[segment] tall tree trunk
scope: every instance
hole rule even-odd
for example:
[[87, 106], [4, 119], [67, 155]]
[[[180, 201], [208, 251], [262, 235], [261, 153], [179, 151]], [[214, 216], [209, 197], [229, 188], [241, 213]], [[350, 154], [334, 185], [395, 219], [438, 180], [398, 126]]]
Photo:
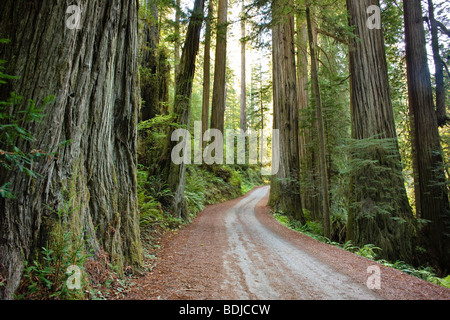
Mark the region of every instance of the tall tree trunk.
[[[350, 42], [351, 108], [352, 138], [362, 142], [352, 152], [354, 158], [369, 164], [360, 166], [354, 171], [352, 195], [353, 205], [349, 219], [348, 232], [355, 245], [374, 244], [382, 249], [382, 256], [391, 260], [401, 259], [405, 261], [411, 261], [413, 254], [413, 238], [415, 231], [412, 211], [409, 204], [403, 179], [401, 162], [390, 95], [383, 32], [378, 29], [368, 29], [366, 9], [371, 5], [380, 5], [378, 0], [347, 0], [347, 6], [349, 13], [349, 25], [355, 28], [354, 35]], [[367, 146], [363, 144], [367, 140]]]
[[420, 206], [419, 210], [421, 218], [431, 221], [422, 229], [422, 244], [431, 256], [432, 262], [444, 273], [450, 271], [450, 211], [447, 187], [445, 181], [445, 174], [443, 165], [442, 150], [440, 143], [437, 118], [434, 108], [432, 87], [428, 65], [422, 10], [420, 0], [409, 0], [403, 2], [404, 6], [406, 54], [408, 89], [410, 111], [413, 121], [415, 149], [415, 157], [417, 172], [419, 192], [417, 194], [420, 198], [419, 202]]
[[[308, 64], [308, 31], [305, 17], [298, 14], [296, 18], [297, 50], [298, 101], [300, 128], [299, 142], [301, 175], [302, 189], [302, 200], [303, 208], [309, 210], [312, 219], [320, 219], [320, 199], [317, 195], [318, 186], [316, 184], [318, 173], [316, 162], [317, 154], [314, 150], [315, 146], [314, 141], [317, 129], [316, 121], [313, 120], [309, 108], [309, 87]], [[314, 41], [316, 41], [316, 37], [314, 34]]]
[[264, 146], [264, 138], [263, 138], [265, 122], [264, 124], [264, 112], [265, 114], [263, 95], [263, 79], [262, 64], [262, 60], [260, 60], [259, 71], [259, 98], [260, 120], [260, 129], [262, 133], [259, 138], [260, 142], [259, 149], [258, 151], [260, 155], [260, 168], [263, 168], [264, 164], [264, 152], [263, 154]]
[[[200, 34], [203, 21], [204, 7], [205, 0], [196, 0], [194, 6], [187, 31], [176, 80], [177, 83], [173, 111], [176, 117], [174, 120], [179, 126], [189, 128], [190, 124], [191, 100], [193, 81], [195, 73], [196, 58], [199, 49], [200, 39]], [[178, 217], [186, 218], [188, 214], [184, 194], [186, 167], [186, 163], [176, 164], [170, 161], [172, 149], [176, 146], [177, 142], [171, 141], [172, 132], [169, 132], [166, 147], [160, 159], [160, 166], [162, 169], [162, 176], [164, 181], [166, 181], [174, 196], [171, 205], [174, 215]]]
[[169, 112], [169, 90], [170, 82], [171, 66], [169, 60], [169, 55], [166, 48], [158, 48], [158, 67], [157, 71], [158, 79], [158, 91], [159, 95], [158, 102], [159, 106], [158, 107], [158, 114], [167, 115]]
[[[174, 77], [175, 75], [175, 80], [177, 79], [177, 74], [179, 70], [180, 58], [181, 36], [180, 32], [181, 6], [181, 0], [176, 0], [175, 5], [175, 21], [174, 30], [175, 37], [174, 46], [174, 60], [175, 70]], [[175, 86], [176, 86], [176, 82], [175, 81]]]
[[226, 64], [227, 42], [227, 0], [219, 0], [218, 5], [217, 37], [216, 40], [215, 65], [213, 91], [212, 104], [211, 125], [211, 129], [217, 129], [224, 133], [225, 98], [226, 76]]
[[322, 219], [324, 236], [330, 239], [331, 235], [330, 205], [329, 202], [329, 193], [327, 169], [326, 158], [326, 146], [323, 121], [322, 106], [319, 83], [318, 74], [316, 50], [313, 35], [311, 16], [310, 6], [308, 3], [306, 9], [306, 14], [311, 62], [311, 76], [313, 91], [314, 102], [316, 113], [317, 127], [319, 147], [319, 166], [321, 181], [322, 209], [323, 215]]
[[246, 97], [247, 99], [246, 90], [246, 33], [245, 10], [245, 2], [246, 1], [242, 0], [241, 25], [241, 82], [240, 105], [240, 129], [245, 132], [247, 131], [246, 110]]
[[446, 114], [446, 107], [445, 102], [446, 98], [445, 94], [444, 77], [444, 65], [440, 54], [440, 50], [438, 34], [438, 26], [437, 22], [435, 18], [433, 0], [428, 0], [428, 10], [431, 29], [431, 35], [432, 47], [435, 69], [436, 96], [436, 110], [437, 116], [438, 126], [444, 127], [449, 119]]
[[140, 112], [140, 120], [143, 121], [151, 119], [157, 114], [159, 113], [159, 95], [160, 88], [159, 84], [158, 61], [159, 28], [158, 23], [158, 8], [155, 1], [146, 0], [144, 8], [149, 15], [145, 17], [141, 47], [142, 48], [140, 65], [141, 69], [141, 95], [143, 102]]
[[[11, 40], [10, 44], [0, 46], [0, 57], [10, 62], [7, 73], [21, 76], [9, 86], [1, 86], [0, 99], [12, 91], [34, 100], [39, 105], [49, 95], [55, 95], [55, 101], [44, 109], [45, 117], [43, 121], [28, 128], [37, 138], [32, 142], [19, 142], [22, 150], [59, 151], [55, 159], [41, 160], [33, 164], [33, 169], [42, 176], [34, 180], [15, 171], [1, 173], [0, 178], [1, 183], [8, 181], [17, 199], [0, 199], [0, 263], [6, 270], [7, 284], [0, 288], [2, 298], [12, 298], [21, 278], [24, 260], [32, 260], [41, 247], [46, 246], [58, 217], [54, 213], [70, 200], [72, 211], [65, 217], [68, 231], [88, 241], [90, 248], [99, 254], [101, 249], [109, 253], [113, 264], [121, 268], [126, 264], [137, 267], [143, 264], [137, 204], [136, 151], [138, 110], [139, 106], [137, 12], [137, 2], [132, 0], [113, 0], [106, 2], [94, 0], [78, 1], [82, 16], [81, 30], [66, 28], [64, 21], [68, 18], [66, 2], [50, 1], [4, 0], [0, 13], [0, 34]], [[68, 140], [69, 144], [58, 148], [61, 142]], [[10, 112], [21, 112], [19, 107]]]
[[277, 148], [273, 148], [273, 158], [279, 158], [279, 171], [272, 177], [270, 197], [270, 205], [297, 219], [304, 225], [305, 221], [302, 210], [299, 177], [299, 158], [297, 89], [294, 42], [294, 22], [292, 13], [285, 14], [286, 8], [292, 8], [292, 2], [288, 0], [273, 0], [272, 5], [273, 24], [272, 31], [273, 61], [273, 105], [274, 111], [273, 128], [279, 130], [279, 154], [276, 154]]
[[[208, 130], [209, 121], [210, 101], [211, 74], [210, 66], [211, 64], [211, 54], [210, 56], [211, 49], [211, 27], [212, 21], [214, 14], [214, 6], [212, 0], [209, 0], [208, 9], [208, 14], [206, 22], [205, 38], [204, 55], [203, 83], [203, 88], [202, 111], [202, 138], [204, 133]], [[207, 142], [200, 138], [200, 141], [203, 141], [202, 145], [205, 146]]]
[[[307, 52], [308, 34], [307, 26], [302, 20], [299, 14], [296, 18], [296, 29], [297, 39], [296, 43], [297, 47], [297, 66], [298, 104], [300, 116], [309, 108], [308, 71], [308, 56]], [[305, 160], [307, 157], [307, 137], [310, 131], [306, 129], [300, 130], [299, 147], [301, 160]]]

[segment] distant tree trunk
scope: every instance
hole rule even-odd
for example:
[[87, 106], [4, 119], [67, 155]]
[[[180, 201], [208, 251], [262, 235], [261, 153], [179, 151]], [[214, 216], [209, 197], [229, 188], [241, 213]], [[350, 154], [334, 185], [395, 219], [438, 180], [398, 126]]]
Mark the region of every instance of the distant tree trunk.
[[241, 25], [241, 82], [240, 105], [240, 128], [245, 132], [247, 131], [246, 110], [246, 97], [247, 99], [246, 90], [246, 33], [245, 10], [245, 2], [246, 1], [242, 0]]
[[[175, 75], [175, 79], [177, 78], [177, 74], [179, 70], [180, 58], [180, 51], [181, 41], [180, 26], [181, 20], [180, 22], [181, 16], [181, 2], [180, 0], [176, 0], [175, 5], [176, 6], [175, 11], [175, 23], [174, 28], [175, 28], [174, 32], [175, 34], [174, 49]], [[176, 83], [175, 81], [175, 85], [176, 87]]]
[[[260, 60], [259, 71], [259, 98], [260, 118], [260, 130], [264, 130], [265, 123], [264, 122], [264, 114], [265, 110], [264, 108], [263, 87], [262, 60]], [[263, 154], [264, 146], [264, 141], [263, 137], [260, 137], [260, 143], [258, 153], [259, 151], [260, 157], [260, 167], [262, 168], [264, 165], [264, 158]], [[247, 126], [246, 124], [246, 129], [244, 130], [247, 130]]]
[[[193, 81], [195, 73], [196, 59], [199, 48], [200, 40], [200, 34], [203, 21], [204, 7], [205, 0], [196, 0], [194, 6], [187, 31], [186, 36], [176, 80], [177, 83], [173, 111], [176, 117], [174, 120], [179, 126], [189, 128], [190, 124], [191, 100]], [[187, 209], [184, 195], [186, 163], [176, 164], [171, 161], [171, 152], [178, 142], [171, 141], [171, 136], [172, 132], [169, 132], [166, 147], [160, 159], [160, 168], [162, 168], [162, 173], [163, 181], [167, 181], [168, 185], [174, 196], [172, 201], [171, 208], [175, 216], [185, 218], [187, 217]]]
[[292, 7], [292, 2], [288, 0], [273, 0], [272, 5], [273, 24], [272, 31], [273, 61], [273, 93], [274, 113], [273, 128], [279, 130], [279, 153], [271, 156], [279, 159], [279, 170], [272, 178], [269, 204], [275, 209], [279, 210], [305, 224], [302, 208], [299, 179], [299, 173], [298, 115], [297, 84], [295, 62], [294, 37], [294, 21], [291, 13], [287, 15], [284, 12], [286, 8]]
[[[9, 182], [16, 199], [0, 199], [0, 265], [5, 268], [7, 283], [0, 288], [0, 296], [7, 299], [12, 298], [21, 278], [24, 260], [32, 261], [41, 248], [50, 245], [48, 241], [58, 219], [55, 211], [64, 206], [64, 201], [70, 201], [72, 212], [65, 217], [66, 228], [89, 243], [87, 250], [94, 249], [95, 254], [103, 250], [109, 253], [112, 264], [123, 270], [125, 265], [141, 267], [143, 263], [137, 203], [136, 150], [138, 112], [139, 108], [137, 11], [137, 2], [132, 0], [91, 1], [77, 1], [81, 11], [81, 30], [66, 28], [65, 21], [69, 18], [66, 1], [48, 1], [4, 0], [0, 13], [0, 34], [12, 41], [9, 45], [0, 45], [0, 57], [10, 62], [7, 72], [21, 77], [10, 85], [1, 87], [0, 100], [13, 91], [40, 105], [46, 96], [55, 95], [55, 101], [44, 109], [45, 119], [28, 128], [37, 138], [32, 142], [19, 142], [21, 150], [41, 150], [59, 153], [52, 159], [44, 159], [34, 162], [33, 168], [42, 178], [32, 179], [16, 171], [1, 171], [0, 183]], [[68, 139], [70, 144], [57, 147]], [[20, 107], [10, 112], [20, 112]]]
[[313, 94], [316, 114], [319, 148], [319, 166], [321, 181], [322, 207], [323, 217], [322, 215], [323, 231], [325, 237], [330, 238], [331, 236], [331, 228], [329, 196], [328, 177], [327, 173], [326, 154], [327, 152], [325, 139], [321, 99], [318, 75], [316, 49], [313, 37], [312, 24], [311, 18], [310, 5], [307, 3], [306, 13], [311, 62], [311, 77], [313, 90]]
[[428, 10], [431, 29], [431, 35], [432, 47], [435, 69], [436, 96], [436, 110], [437, 116], [438, 126], [444, 127], [449, 120], [446, 114], [446, 99], [444, 81], [444, 65], [440, 54], [440, 50], [438, 34], [438, 24], [435, 18], [434, 10], [434, 6], [432, 0], [428, 0]]
[[140, 120], [143, 121], [151, 119], [158, 113], [159, 105], [160, 89], [158, 75], [158, 52], [159, 37], [158, 14], [158, 8], [155, 1], [151, 1], [147, 0], [144, 7], [149, 14], [144, 21], [143, 34], [143, 42], [141, 45], [141, 59], [140, 63], [141, 69], [141, 95], [143, 102], [140, 112]]
[[317, 127], [316, 121], [313, 120], [309, 108], [309, 87], [308, 64], [308, 31], [305, 16], [298, 14], [296, 18], [297, 50], [297, 70], [299, 119], [300, 126], [299, 131], [300, 132], [299, 139], [300, 163], [302, 188], [302, 203], [304, 208], [310, 211], [312, 219], [321, 219], [320, 206], [320, 197], [317, 196], [316, 178], [318, 175], [316, 162], [317, 152], [314, 152], [315, 145], [314, 140]]
[[[307, 110], [309, 105], [308, 74], [308, 60], [307, 47], [308, 39], [307, 28], [306, 24], [301, 22], [301, 17], [297, 16], [296, 22], [297, 46], [297, 66], [298, 104], [300, 115]], [[307, 159], [307, 137], [309, 132], [306, 128], [303, 130], [301, 130], [299, 142], [300, 154], [301, 159]]]
[[[355, 158], [370, 164], [362, 166], [362, 170], [356, 170], [353, 179], [354, 186], [352, 190], [354, 208], [350, 211], [348, 229], [349, 237], [355, 245], [374, 244], [382, 249], [381, 256], [391, 260], [401, 259], [405, 261], [411, 261], [414, 247], [413, 237], [415, 232], [413, 217], [405, 189], [400, 156], [391, 101], [383, 34], [381, 30], [367, 28], [367, 8], [371, 5], [380, 5], [378, 0], [347, 0], [347, 7], [350, 15], [349, 24], [354, 27], [355, 37], [350, 40], [351, 107], [352, 138], [357, 140], [376, 139], [375, 142], [352, 151]], [[380, 140], [379, 146], [376, 140]]]
[[[202, 111], [202, 136], [208, 130], [209, 122], [210, 100], [211, 74], [211, 67], [210, 69], [211, 61], [211, 54], [210, 56], [211, 48], [211, 26], [214, 13], [214, 6], [212, 0], [209, 0], [208, 9], [208, 16], [206, 22], [205, 38], [204, 57], [203, 82], [203, 88]], [[205, 140], [204, 142], [203, 139], [199, 139], [203, 141], [203, 146], [207, 145]]]
[[169, 112], [169, 89], [171, 70], [171, 66], [169, 60], [169, 56], [166, 48], [159, 48], [158, 53], [158, 67], [157, 71], [158, 77], [158, 91], [159, 95], [158, 102], [159, 104], [158, 113], [166, 116]]
[[427, 250], [431, 257], [431, 262], [438, 267], [443, 274], [450, 270], [450, 208], [443, 164], [442, 149], [440, 144], [437, 118], [434, 108], [432, 87], [428, 65], [422, 10], [420, 0], [409, 0], [403, 2], [404, 6], [406, 54], [408, 89], [410, 111], [413, 121], [415, 149], [415, 168], [417, 168], [418, 188], [420, 218], [426, 219], [430, 221], [422, 230], [422, 244]]
[[212, 103], [211, 126], [212, 129], [217, 129], [224, 133], [225, 98], [226, 76], [226, 64], [227, 42], [227, 0], [219, 0], [218, 5], [217, 37], [216, 40], [215, 65], [213, 91]]

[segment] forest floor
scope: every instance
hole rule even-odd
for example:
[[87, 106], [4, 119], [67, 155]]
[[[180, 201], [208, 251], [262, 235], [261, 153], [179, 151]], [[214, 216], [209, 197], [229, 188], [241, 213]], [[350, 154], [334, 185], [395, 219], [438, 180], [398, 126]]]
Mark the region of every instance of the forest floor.
[[[136, 283], [125, 299], [144, 300], [241, 300], [245, 299], [278, 300], [355, 300], [359, 299], [368, 300], [376, 299], [391, 300], [427, 300], [431, 299], [450, 300], [450, 290], [382, 265], [368, 259], [334, 246], [320, 242], [303, 234], [287, 228], [274, 219], [267, 204], [270, 187], [260, 187], [237, 199], [208, 207], [198, 215], [192, 223], [183, 227], [177, 231], [166, 233], [161, 240], [156, 259], [151, 260], [151, 271], [136, 279]], [[380, 271], [380, 289], [371, 289], [367, 287], [368, 278], [373, 275], [369, 272], [371, 266], [377, 266]]]

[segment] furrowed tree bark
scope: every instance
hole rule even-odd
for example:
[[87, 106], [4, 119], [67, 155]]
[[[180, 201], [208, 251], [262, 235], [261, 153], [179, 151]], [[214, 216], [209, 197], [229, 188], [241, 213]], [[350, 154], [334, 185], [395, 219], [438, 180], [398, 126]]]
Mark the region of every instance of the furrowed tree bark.
[[276, 210], [280, 210], [304, 224], [305, 222], [302, 208], [299, 179], [300, 169], [299, 157], [298, 128], [297, 84], [295, 62], [294, 35], [294, 22], [292, 12], [286, 15], [285, 11], [292, 7], [292, 2], [288, 0], [273, 0], [272, 5], [273, 24], [272, 31], [273, 61], [273, 91], [274, 117], [273, 128], [279, 130], [279, 155], [273, 153], [272, 157], [279, 157], [279, 171], [272, 177], [269, 204]]
[[442, 155], [442, 150], [439, 137], [438, 124], [433, 101], [433, 95], [427, 57], [425, 37], [421, 4], [420, 0], [403, 1], [404, 8], [406, 53], [408, 91], [410, 112], [413, 120], [415, 156], [414, 158], [417, 178], [419, 183], [415, 187], [420, 190], [415, 194], [420, 197], [418, 212], [421, 218], [430, 220], [421, 231], [421, 245], [427, 249], [432, 263], [437, 267], [442, 275], [450, 270], [450, 209]]
[[[309, 210], [311, 218], [317, 220], [321, 219], [321, 207], [317, 179], [319, 175], [317, 167], [317, 155], [315, 143], [317, 128], [317, 124], [309, 108], [309, 87], [308, 64], [308, 32], [306, 20], [306, 16], [297, 14], [296, 20], [297, 46], [298, 103], [299, 109], [300, 134], [299, 138], [300, 160], [302, 191], [302, 202], [303, 208]], [[314, 41], [316, 44], [316, 34], [314, 34]], [[317, 32], [316, 31], [313, 24], [313, 33]]]
[[321, 96], [320, 91], [318, 75], [316, 48], [313, 35], [310, 6], [308, 2], [306, 9], [306, 14], [308, 33], [311, 62], [311, 76], [315, 110], [316, 114], [317, 128], [319, 147], [319, 168], [321, 180], [322, 215], [323, 233], [326, 238], [331, 238], [330, 202], [329, 197], [329, 188], [326, 159], [327, 148], [326, 147], [323, 119]]
[[[199, 48], [200, 40], [200, 33], [203, 21], [204, 7], [205, 0], [196, 0], [193, 9], [186, 35], [186, 39], [183, 48], [176, 80], [177, 84], [176, 87], [173, 111], [176, 118], [174, 120], [181, 128], [189, 128], [190, 124], [191, 100], [192, 89], [195, 72], [196, 59]], [[163, 180], [166, 181], [173, 194], [173, 198], [171, 208], [175, 216], [179, 217], [186, 218], [188, 213], [184, 193], [186, 170], [186, 163], [176, 164], [171, 161], [171, 152], [178, 142], [171, 141], [172, 132], [169, 132], [166, 147], [160, 160], [160, 166], [163, 168], [162, 173]]]
[[227, 0], [219, 0], [218, 5], [217, 35], [216, 40], [215, 65], [213, 90], [212, 105], [211, 122], [210, 129], [217, 129], [224, 133], [225, 100], [226, 90], [226, 64], [227, 42], [227, 6], [228, 8]]
[[[67, 231], [86, 240], [96, 254], [103, 250], [109, 253], [112, 263], [122, 270], [126, 264], [139, 268], [143, 263], [137, 203], [136, 155], [137, 125], [139, 102], [138, 65], [137, 0], [113, 0], [106, 2], [94, 0], [77, 1], [81, 11], [81, 30], [69, 30], [64, 22], [71, 16], [66, 14], [67, 2], [49, 1], [5, 0], [0, 13], [0, 35], [11, 40], [10, 44], [0, 46], [0, 57], [8, 61], [8, 72], [21, 78], [1, 87], [0, 100], [4, 100], [11, 90], [40, 105], [46, 96], [55, 95], [55, 101], [44, 108], [45, 117], [42, 122], [27, 126], [36, 138], [34, 142], [17, 142], [23, 150], [41, 150], [59, 153], [53, 158], [43, 158], [33, 164], [33, 170], [40, 174], [43, 178], [31, 179], [16, 171], [1, 171], [1, 182], [9, 181], [17, 199], [0, 199], [0, 264], [5, 268], [7, 283], [0, 288], [2, 298], [11, 299], [20, 281], [25, 260], [33, 260], [37, 251], [46, 246], [58, 218], [54, 212], [61, 208], [65, 201], [70, 201], [72, 211], [64, 219]], [[59, 147], [62, 142], [68, 140], [69, 144]], [[23, 106], [10, 112], [19, 112]]]
[[413, 239], [415, 232], [413, 217], [405, 189], [400, 156], [391, 101], [383, 33], [381, 29], [371, 29], [367, 27], [367, 8], [372, 5], [380, 6], [379, 0], [347, 0], [347, 7], [350, 15], [349, 20], [349, 25], [354, 27], [354, 36], [350, 41], [351, 109], [352, 138], [357, 140], [372, 139], [380, 139], [380, 146], [376, 141], [371, 143], [368, 147], [363, 146], [357, 150], [352, 150], [353, 157], [370, 164], [355, 171], [352, 183], [352, 199], [357, 205], [352, 208], [349, 217], [347, 240], [352, 240], [355, 245], [361, 246], [369, 243], [374, 244], [382, 249], [381, 256], [392, 261], [400, 259], [407, 261], [412, 261], [414, 243]]
[[[301, 21], [300, 15], [297, 15], [296, 20], [296, 29], [297, 39], [296, 43], [297, 49], [297, 66], [298, 104], [300, 116], [307, 110], [309, 105], [308, 74], [308, 64], [307, 45], [308, 41], [307, 28], [306, 24]], [[307, 160], [307, 143], [309, 132], [308, 128], [304, 128], [300, 133], [299, 143], [300, 153], [300, 160]]]

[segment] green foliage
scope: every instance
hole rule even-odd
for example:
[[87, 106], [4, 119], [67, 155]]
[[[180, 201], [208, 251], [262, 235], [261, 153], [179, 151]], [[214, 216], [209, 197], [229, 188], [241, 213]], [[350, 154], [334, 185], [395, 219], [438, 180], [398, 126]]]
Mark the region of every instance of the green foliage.
[[[7, 62], [7, 61], [0, 59], [0, 85], [5, 84], [8, 82], [4, 80], [11, 80], [18, 79], [18, 77], [9, 75], [2, 72], [5, 68], [3, 65]], [[1, 39], [0, 37], [0, 44], [7, 44], [11, 41], [8, 39]]]
[[173, 217], [165, 211], [163, 209], [163, 204], [168, 202], [168, 201], [172, 196], [171, 191], [163, 181], [157, 177], [148, 177], [147, 171], [143, 170], [144, 168], [140, 165], [141, 170], [138, 170], [138, 201], [140, 217], [140, 224], [141, 228], [146, 227], [150, 227], [154, 229], [161, 228], [162, 230], [166, 230], [175, 228], [183, 222], [179, 219]]
[[348, 139], [347, 143], [343, 148], [347, 154], [347, 165], [341, 169], [340, 175], [348, 185], [343, 188], [350, 188], [352, 193], [349, 198], [355, 197], [350, 206], [358, 215], [358, 217], [371, 218], [375, 218], [378, 214], [395, 216], [394, 212], [397, 209], [391, 205], [401, 201], [393, 201], [393, 196], [402, 195], [401, 190], [396, 190], [392, 189], [397, 184], [393, 183], [394, 179], [403, 179], [402, 166], [399, 159], [396, 155], [396, 149], [397, 147], [395, 139], [380, 139], [378, 136], [364, 139]]
[[87, 274], [82, 272], [81, 284], [81, 289], [70, 289], [67, 284], [70, 275], [67, 272], [71, 266], [76, 266], [82, 271], [88, 258], [94, 255], [90, 252], [85, 251], [89, 246], [88, 239], [84, 238], [83, 233], [76, 235], [72, 232], [68, 230], [67, 222], [69, 217], [75, 209], [71, 208], [71, 201], [67, 201], [57, 210], [52, 212], [57, 216], [57, 220], [46, 246], [41, 248], [41, 251], [37, 253], [35, 259], [30, 262], [25, 259], [24, 266], [24, 279], [18, 292], [23, 292], [17, 297], [24, 299], [82, 299], [84, 295], [83, 287], [87, 284]]
[[369, 259], [374, 260], [376, 259], [378, 255], [376, 251], [381, 251], [381, 248], [374, 246], [376, 245], [370, 244], [366, 244], [361, 248], [359, 248], [355, 253], [359, 255], [365, 257]]
[[333, 203], [332, 209], [331, 220], [331, 224], [332, 228], [331, 233], [331, 238], [336, 241], [341, 242], [345, 241], [347, 229], [347, 211], [345, 205], [341, 202], [339, 207], [339, 205]]
[[[35, 122], [39, 122], [43, 117], [43, 108], [54, 100], [53, 96], [48, 97], [43, 101], [43, 105], [38, 107], [33, 100], [29, 99], [23, 110], [14, 112], [23, 105], [23, 97], [17, 95], [11, 91], [9, 98], [5, 101], [0, 101], [0, 169], [12, 170], [17, 168], [21, 172], [33, 178], [39, 177], [38, 173], [32, 170], [32, 165], [35, 160], [41, 157], [50, 156], [54, 154], [40, 150], [24, 151], [21, 146], [26, 142], [30, 143], [35, 141], [32, 132], [25, 128], [25, 126]], [[10, 183], [6, 182], [0, 186], [0, 197], [5, 198], [14, 198], [15, 196], [10, 188]], [[0, 59], [0, 85], [6, 84], [6, 80], [18, 79], [18, 77], [8, 75], [2, 72], [6, 61]], [[0, 43], [9, 43], [4, 39], [0, 39]]]
[[253, 166], [235, 166], [235, 170], [240, 174], [241, 178], [241, 193], [244, 194], [252, 190], [257, 186], [260, 186], [268, 183], [261, 174], [259, 167]]
[[190, 214], [195, 215], [203, 209], [207, 205], [225, 201], [236, 197], [242, 194], [241, 184], [242, 178], [240, 172], [234, 170], [228, 166], [204, 166], [188, 165], [186, 175], [185, 196]]
[[386, 266], [394, 268], [403, 272], [419, 278], [429, 282], [437, 284], [445, 287], [450, 288], [450, 275], [444, 278], [437, 277], [435, 272], [433, 268], [428, 266], [424, 266], [417, 268], [410, 265], [402, 261], [397, 261], [393, 263], [385, 260], [379, 260], [379, 262]]
[[174, 121], [175, 117], [173, 113], [168, 115], [158, 115], [153, 118], [139, 123], [138, 126], [138, 130], [141, 131], [158, 131], [162, 129], [167, 130], [168, 127], [175, 128], [175, 129], [179, 127], [179, 125], [175, 122]]
[[138, 126], [139, 139], [138, 148], [138, 163], [148, 168], [152, 168], [157, 165], [157, 160], [160, 156], [166, 145], [168, 132], [172, 129], [174, 130], [179, 128], [179, 125], [173, 120], [177, 118], [173, 113], [168, 115], [158, 115], [151, 119], [139, 123]]
[[299, 221], [291, 217], [280, 211], [272, 212], [272, 213], [276, 220], [288, 228], [307, 235], [315, 239], [323, 242], [325, 239], [323, 236], [323, 227], [321, 222], [311, 221], [307, 221], [307, 223], [302, 225]]

